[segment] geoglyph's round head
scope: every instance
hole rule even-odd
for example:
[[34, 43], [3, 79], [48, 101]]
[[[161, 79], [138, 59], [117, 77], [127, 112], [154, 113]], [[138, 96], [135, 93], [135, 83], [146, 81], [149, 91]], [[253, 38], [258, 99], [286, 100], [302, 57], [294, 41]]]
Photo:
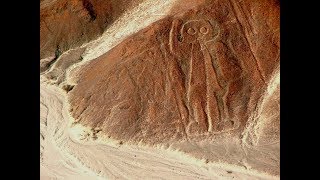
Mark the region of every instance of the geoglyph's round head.
[[217, 34], [217, 30], [214, 30], [212, 25], [209, 21], [205, 20], [191, 20], [182, 25], [181, 32], [182, 42], [194, 43], [198, 40], [199, 41], [205, 42], [214, 39], [214, 38]]

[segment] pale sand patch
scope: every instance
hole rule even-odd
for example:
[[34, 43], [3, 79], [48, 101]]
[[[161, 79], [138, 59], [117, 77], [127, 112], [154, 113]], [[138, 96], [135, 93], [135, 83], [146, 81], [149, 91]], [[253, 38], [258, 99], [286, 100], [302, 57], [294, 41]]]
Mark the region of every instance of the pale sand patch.
[[[64, 81], [70, 84], [74, 84], [72, 75], [77, 68], [95, 59], [104, 54], [110, 50], [130, 35], [131, 35], [146, 27], [152, 23], [165, 17], [169, 14], [171, 9], [178, 0], [146, 0], [130, 10], [126, 12], [122, 15], [109, 27], [105, 31], [100, 37], [87, 43], [85, 43], [81, 46], [77, 48], [70, 49], [62, 54], [67, 54], [75, 50], [83, 48], [86, 49], [82, 54], [81, 57], [82, 58], [81, 62], [77, 62], [63, 70], [66, 74]], [[55, 62], [48, 71], [52, 71], [54, 67]], [[45, 61], [46, 59], [41, 60]]]
[[[268, 111], [268, 107], [266, 107], [266, 105], [274, 96], [279, 98], [276, 93], [280, 94], [280, 66], [274, 70], [272, 77], [269, 82], [267, 88], [258, 105], [257, 104], [257, 108], [256, 112], [252, 113], [252, 117], [251, 118], [247, 123], [247, 127], [243, 133], [243, 136], [242, 141], [244, 145], [249, 147], [252, 145], [258, 145], [259, 139], [260, 135], [261, 137], [262, 130], [265, 126], [265, 124], [273, 118], [271, 115], [265, 115], [265, 111]], [[277, 111], [274, 115], [279, 115], [280, 107], [279, 108], [278, 106]], [[276, 133], [279, 134], [279, 132]]]
[[82, 55], [83, 59], [81, 62], [69, 68], [68, 72], [69, 71], [74, 68], [94, 59], [104, 54], [114, 47], [130, 35], [139, 31], [146, 27], [152, 23], [163, 18], [167, 16], [172, 7], [177, 0], [146, 0], [131, 10], [126, 12], [111, 25], [99, 38], [88, 43], [82, 45], [81, 47], [86, 47], [86, 51]]

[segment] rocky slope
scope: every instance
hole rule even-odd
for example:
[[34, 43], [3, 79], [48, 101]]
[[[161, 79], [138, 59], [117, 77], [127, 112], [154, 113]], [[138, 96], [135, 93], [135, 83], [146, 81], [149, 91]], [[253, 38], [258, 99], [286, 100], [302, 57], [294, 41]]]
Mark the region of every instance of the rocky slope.
[[131, 8], [143, 0], [132, 0], [130, 1], [120, 0], [50, 0], [40, 1], [40, 58], [43, 59], [50, 57], [50, 61], [46, 60], [42, 60], [44, 64], [42, 69], [45, 69], [64, 52], [68, 50], [79, 46], [96, 38], [102, 34], [106, 28], [118, 18], [126, 10]]
[[[280, 119], [279, 115], [280, 89], [280, 45], [279, 0], [248, 1], [218, 0], [197, 1], [193, 0], [183, 1], [177, 0], [155, 1], [145, 1], [137, 7], [138, 1], [129, 1], [133, 8], [124, 8], [124, 1], [46, 1], [41, 1], [42, 32], [41, 47], [41, 84], [48, 84], [64, 90], [67, 105], [60, 111], [69, 111], [70, 115], [62, 119], [69, 119], [69, 126], [61, 129], [72, 132], [70, 136], [80, 144], [90, 142], [91, 146], [98, 146], [99, 142], [108, 145], [112, 140], [131, 148], [148, 147], [155, 150], [161, 148], [178, 151], [204, 162], [201, 166], [209, 166], [219, 163], [232, 166], [235, 171], [242, 169], [247, 173], [233, 176], [239, 178], [248, 178], [245, 174], [249, 173], [252, 178], [278, 178], [280, 171]], [[101, 168], [88, 160], [89, 164], [82, 161], [82, 163], [95, 171], [105, 171], [104, 177], [110, 177], [106, 171], [116, 171], [107, 167]], [[53, 26], [62, 22], [75, 22], [61, 24], [60, 28], [54, 28], [54, 33], [48, 33], [50, 28], [44, 26], [47, 20]], [[75, 145], [58, 147], [76, 156]], [[206, 177], [228, 178], [223, 175], [205, 174]], [[166, 174], [164, 179], [172, 179], [175, 175]], [[48, 104], [41, 109], [47, 113], [46, 107], [56, 107]], [[123, 170], [138, 168], [122, 166]], [[132, 173], [131, 177], [121, 177], [125, 179], [135, 179]], [[84, 151], [91, 151], [84, 145]], [[260, 175], [266, 173], [273, 176]]]

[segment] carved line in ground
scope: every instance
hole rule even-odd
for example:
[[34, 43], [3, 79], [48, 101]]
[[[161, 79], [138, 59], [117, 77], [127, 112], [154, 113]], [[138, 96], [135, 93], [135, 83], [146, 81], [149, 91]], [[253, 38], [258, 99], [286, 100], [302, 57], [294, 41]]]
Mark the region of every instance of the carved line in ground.
[[[186, 24], [193, 21], [199, 21], [197, 20], [192, 20], [190, 21], [189, 21], [183, 24], [182, 28], [181, 28], [180, 32], [183, 32], [183, 29], [185, 25]], [[221, 119], [221, 111], [219, 108], [219, 116], [220, 118], [218, 119]], [[192, 76], [192, 68], [191, 66], [190, 69], [191, 70], [189, 74], [191, 74], [190, 76]], [[171, 34], [169, 35], [173, 36], [172, 35], [173, 30], [171, 28]], [[192, 56], [191, 57], [191, 63], [190, 63], [192, 67]], [[207, 115], [208, 120], [212, 119], [210, 118], [208, 118], [208, 115]], [[192, 51], [193, 49], [193, 43], [192, 45]], [[220, 83], [219, 86], [221, 87]], [[218, 37], [216, 36], [215, 36], [216, 38]], [[189, 86], [190, 88], [190, 83]], [[208, 129], [210, 129], [209, 127]], [[206, 76], [207, 78], [207, 75]], [[208, 89], [208, 86], [207, 87]], [[210, 125], [210, 122], [209, 123]]]
[[[228, 116], [226, 115], [229, 114], [225, 112], [224, 109], [225, 102], [221, 98], [220, 99], [216, 93], [214, 95], [216, 98], [217, 103], [218, 107], [219, 115], [219, 121], [223, 120], [222, 119], [222, 118], [226, 118], [228, 117], [222, 117], [222, 113], [220, 112], [224, 112], [224, 115]], [[211, 63], [212, 66], [216, 73], [217, 70], [220, 75], [219, 75], [221, 78], [221, 71], [220, 73], [221, 69], [217, 67], [219, 67], [220, 66], [214, 65], [214, 59], [216, 58], [212, 58], [212, 56], [209, 52]], [[227, 95], [226, 92], [226, 91], [225, 87], [222, 88], [220, 81], [219, 83], [219, 79], [220, 78], [216, 78], [217, 81], [219, 86], [224, 92], [222, 94], [223, 96]], [[206, 46], [206, 50], [208, 51], [208, 49]], [[217, 76], [218, 74], [216, 74], [216, 76], [217, 77], [219, 77]], [[222, 100], [222, 104], [221, 102]]]
[[241, 24], [239, 20], [238, 15], [234, 7], [234, 2], [232, 0], [228, 0], [232, 8], [233, 13], [234, 13], [238, 23], [240, 27], [240, 29], [249, 47], [250, 52], [252, 56], [254, 59], [258, 71], [262, 81], [263, 81], [265, 85], [266, 84], [265, 79], [265, 78], [262, 74], [262, 70], [259, 63], [252, 50], [251, 45], [247, 37], [245, 31], [244, 33], [244, 28]]
[[[131, 60], [133, 60], [139, 57], [145, 53], [149, 51], [153, 51], [151, 50], [156, 49], [156, 46], [152, 46], [154, 47], [147, 48], [147, 49], [143, 51], [138, 54], [128, 58], [129, 57], [125, 57], [123, 60], [119, 61], [118, 65], [121, 65], [126, 63]], [[124, 48], [126, 48], [125, 46]]]
[[[209, 20], [201, 19], [196, 19], [194, 20], [189, 20], [184, 23], [183, 24], [180, 29], [180, 35], [181, 35], [185, 34], [183, 32], [185, 28], [186, 24], [190, 24], [194, 22], [204, 23], [206, 24], [204, 25], [209, 24], [211, 30], [214, 31], [214, 29], [213, 25]], [[198, 31], [204, 35], [208, 33], [209, 31], [209, 29], [204, 26], [203, 26], [199, 29], [195, 28], [191, 26], [191, 28], [190, 26], [186, 32], [191, 35], [195, 35]], [[217, 36], [216, 34], [215, 37], [213, 38], [215, 38], [219, 35], [220, 31], [219, 29]]]
[[[137, 11], [137, 9], [145, 8], [150, 5], [151, 5], [152, 2], [150, 1], [149, 3], [148, 1], [146, 5], [146, 3], [141, 5], [141, 6], [138, 7], [134, 10], [128, 14], [126, 14], [123, 16], [121, 17], [127, 17], [130, 13], [130, 18], [131, 16], [133, 11], [133, 14], [137, 14], [137, 13], [142, 11]], [[116, 29], [112, 28], [115, 27], [117, 25], [121, 25], [121, 21], [118, 21], [118, 20], [114, 23], [113, 23], [111, 30], [109, 27], [110, 31], [108, 30], [107, 34], [112, 34], [113, 31], [116, 31]], [[78, 63], [72, 66], [70, 69], [72, 69], [84, 64], [84, 62], [85, 62], [90, 61], [86, 59], [85, 61], [81, 63]], [[86, 47], [88, 45], [90, 46], [98, 41], [95, 41], [97, 40], [93, 41], [94, 43], [91, 42], [83, 44], [81, 47]], [[170, 1], [165, 2], [168, 4]], [[83, 54], [87, 54], [85, 51]], [[94, 58], [89, 59], [92, 60], [96, 58]], [[104, 35], [106, 35], [105, 32]], [[101, 38], [98, 39], [101, 40]], [[113, 45], [112, 47], [114, 47]]]
[[[209, 77], [210, 75], [208, 71], [208, 67], [210, 63], [208, 61], [212, 62], [211, 61], [211, 58], [210, 53], [209, 53], [207, 48], [205, 48], [206, 52], [201, 51], [203, 55], [205, 60], [205, 67], [206, 85], [206, 101], [207, 113], [208, 129], [207, 131], [211, 132], [213, 127], [212, 122], [213, 121], [211, 117], [212, 116], [211, 113], [210, 109], [212, 108], [216, 108], [217, 107], [212, 107], [210, 108], [210, 98], [211, 96], [209, 94], [210, 89], [209, 88]], [[218, 117], [219, 121], [221, 117], [220, 110], [219, 112], [219, 119]], [[212, 68], [215, 74], [215, 72], [214, 67], [212, 67]], [[213, 75], [216, 77], [216, 74]], [[214, 96], [216, 99], [215, 95], [214, 93]], [[216, 100], [215, 98], [214, 100]], [[217, 81], [217, 78], [216, 79]]]
[[170, 52], [173, 53], [173, 42], [172, 41], [174, 40], [172, 39], [177, 37], [174, 37], [174, 32], [175, 30], [174, 31], [175, 24], [179, 23], [175, 20], [173, 20], [171, 24], [171, 28], [169, 34], [169, 44]]
[[[192, 118], [193, 119], [192, 115], [193, 116], [192, 110], [190, 106], [190, 99], [191, 93], [190, 95], [191, 89], [191, 80], [192, 76], [193, 72], [192, 74], [193, 64], [193, 57], [192, 53], [191, 54], [189, 65], [189, 73], [188, 73], [189, 75], [187, 79], [188, 84], [187, 91], [187, 99], [188, 105], [187, 105], [189, 113], [189, 120], [190, 122]], [[191, 49], [191, 53], [193, 50], [194, 48], [194, 44], [192, 44]]]
[[49, 27], [46, 21], [46, 20], [43, 19], [42, 22], [43, 22], [45, 26], [52, 35], [53, 33], [53, 32]]
[[[162, 38], [159, 38], [158, 40], [160, 44], [160, 50], [164, 59], [163, 60], [166, 68], [166, 70], [168, 66], [167, 61], [168, 61], [169, 63], [168, 58], [165, 46], [163, 41]], [[182, 119], [181, 113], [182, 113], [177, 102], [177, 94], [175, 90], [173, 90], [174, 92], [174, 96], [175, 102], [179, 112], [180, 119]], [[181, 120], [184, 122], [182, 122], [183, 126], [182, 129], [184, 130], [184, 134], [185, 138], [188, 138], [186, 130], [186, 125], [184, 121], [185, 120]], [[172, 74], [167, 72], [166, 75], [167, 79], [171, 80], [169, 82], [172, 82], [173, 79], [171, 75], [169, 74]], [[172, 83], [168, 83], [170, 84]]]
[[248, 31], [249, 30], [252, 35], [253, 33], [253, 29], [254, 29], [250, 22], [248, 17], [246, 13], [245, 13], [243, 8], [240, 3], [242, 2], [234, 2], [235, 5], [239, 7], [238, 8], [240, 12], [244, 16], [244, 20], [248, 27]]
[[[219, 67], [215, 62], [216, 58], [210, 53], [212, 66], [217, 70], [219, 78], [217, 78], [217, 80], [221, 89], [222, 89], [223, 92], [221, 92], [222, 98], [219, 98], [218, 101], [219, 107], [220, 109], [221, 107], [220, 112], [224, 112], [225, 117], [221, 117], [220, 119], [224, 118], [225, 119], [229, 119], [227, 110], [226, 99], [227, 95], [228, 97], [229, 87], [231, 82], [228, 82], [223, 86], [220, 85], [221, 84], [220, 80], [222, 79], [222, 73], [221, 68], [217, 68]], [[241, 67], [238, 68], [242, 69]], [[221, 42], [221, 43], [225, 44], [222, 42]], [[240, 73], [243, 74], [243, 72]]]

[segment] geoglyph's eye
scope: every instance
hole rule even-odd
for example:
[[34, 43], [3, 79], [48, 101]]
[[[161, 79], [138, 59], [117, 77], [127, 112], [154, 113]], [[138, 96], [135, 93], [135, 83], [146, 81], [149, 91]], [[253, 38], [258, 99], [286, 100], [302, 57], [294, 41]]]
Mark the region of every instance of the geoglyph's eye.
[[196, 32], [194, 28], [190, 27], [187, 31], [188, 34], [192, 35], [196, 34]]
[[201, 26], [200, 31], [202, 34], [207, 34], [208, 32], [208, 28], [204, 27], [202, 27]]

